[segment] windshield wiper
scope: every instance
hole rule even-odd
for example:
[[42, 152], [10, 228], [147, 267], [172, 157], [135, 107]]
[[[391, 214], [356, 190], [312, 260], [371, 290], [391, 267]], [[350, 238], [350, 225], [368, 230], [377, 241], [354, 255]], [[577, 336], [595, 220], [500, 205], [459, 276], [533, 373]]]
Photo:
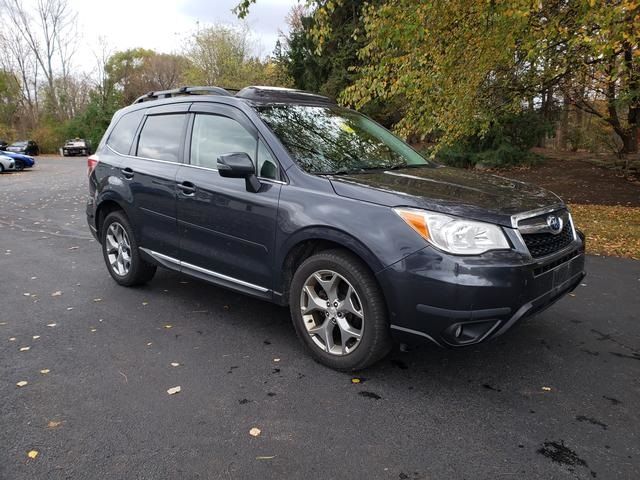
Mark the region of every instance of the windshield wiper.
[[319, 175], [342, 175], [346, 174], [357, 173], [357, 171], [351, 170], [347, 168], [343, 167], [336, 170], [330, 171], [313, 172], [314, 174]]

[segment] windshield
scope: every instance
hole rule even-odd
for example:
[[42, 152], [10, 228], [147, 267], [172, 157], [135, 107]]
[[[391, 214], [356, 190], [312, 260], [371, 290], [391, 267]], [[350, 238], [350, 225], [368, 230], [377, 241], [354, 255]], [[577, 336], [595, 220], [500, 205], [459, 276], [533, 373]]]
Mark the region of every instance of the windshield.
[[12, 146], [22, 147], [27, 145], [27, 143], [28, 142], [24, 141], [13, 142]]
[[275, 105], [258, 107], [259, 115], [278, 137], [298, 164], [308, 173], [323, 174], [356, 173], [368, 170], [387, 169], [432, 165], [404, 142], [365, 116], [354, 111], [334, 106]]

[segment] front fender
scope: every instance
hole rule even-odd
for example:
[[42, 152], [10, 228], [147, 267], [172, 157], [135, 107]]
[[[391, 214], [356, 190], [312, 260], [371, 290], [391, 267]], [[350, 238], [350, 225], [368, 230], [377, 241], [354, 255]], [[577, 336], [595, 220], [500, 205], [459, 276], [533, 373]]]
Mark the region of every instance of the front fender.
[[278, 271], [282, 271], [285, 260], [290, 252], [298, 245], [309, 240], [322, 240], [336, 243], [358, 255], [371, 269], [374, 273], [380, 271], [385, 267], [367, 246], [350, 234], [337, 228], [326, 226], [311, 226], [302, 229], [289, 236], [278, 251], [277, 266]]

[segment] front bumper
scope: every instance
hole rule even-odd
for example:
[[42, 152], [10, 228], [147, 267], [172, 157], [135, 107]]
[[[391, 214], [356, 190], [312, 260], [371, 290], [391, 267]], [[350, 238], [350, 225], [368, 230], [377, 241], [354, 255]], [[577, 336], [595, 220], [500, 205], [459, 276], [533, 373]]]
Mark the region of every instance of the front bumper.
[[530, 256], [516, 251], [492, 252], [476, 257], [462, 257], [445, 254], [431, 247], [426, 247], [378, 273], [377, 277], [383, 289], [389, 310], [392, 333], [399, 341], [412, 343], [419, 339], [427, 339], [442, 346], [456, 347], [476, 344], [501, 335], [523, 319], [532, 316], [548, 307], [578, 286], [585, 275], [584, 237], [580, 236], [568, 248], [540, 261], [532, 260]]
[[75, 156], [76, 156], [80, 155], [85, 156], [89, 153], [87, 148], [75, 147], [68, 147], [64, 148], [63, 146], [63, 151], [66, 155]]

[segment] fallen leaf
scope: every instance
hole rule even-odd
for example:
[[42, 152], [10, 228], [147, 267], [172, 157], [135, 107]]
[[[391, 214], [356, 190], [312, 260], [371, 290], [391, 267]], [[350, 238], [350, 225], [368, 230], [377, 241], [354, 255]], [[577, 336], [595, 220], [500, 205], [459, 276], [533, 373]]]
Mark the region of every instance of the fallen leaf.
[[43, 369], [41, 370], [40, 371], [41, 374], [46, 374], [50, 373], [50, 369]]
[[362, 381], [358, 378], [352, 378], [351, 381], [354, 384], [358, 384]]
[[51, 420], [53, 421], [49, 421], [47, 425], [48, 428], [56, 428], [62, 424], [64, 422], [60, 421], [55, 421]]
[[51, 323], [46, 325], [49, 327], [54, 327], [58, 324], [54, 323]]
[[16, 341], [16, 337], [11, 337], [10, 336], [9, 341]]
[[95, 298], [94, 297], [93, 302], [100, 302], [103, 300], [100, 298]]
[[38, 278], [39, 277], [33, 276], [32, 275], [31, 280], [34, 280]]
[[544, 386], [542, 388], [543, 391], [551, 391], [552, 389], [550, 387]]
[[40, 335], [36, 335], [32, 336], [32, 339], [36, 340], [40, 338]]
[[28, 346], [24, 346], [26, 347], [20, 347], [19, 351], [26, 351], [30, 350], [30, 347]]
[[152, 345], [152, 342], [149, 342], [145, 345], [150, 346]]
[[35, 450], [32, 450], [27, 453], [27, 454], [29, 458], [34, 459], [38, 456], [39, 452]]
[[276, 457], [275, 455], [271, 456], [257, 456], [256, 459], [259, 460], [268, 460], [272, 459]]
[[223, 309], [225, 310], [229, 310], [231, 308], [227, 305], [224, 305]]
[[57, 291], [55, 292], [54, 292], [50, 295], [53, 297], [61, 296], [62, 295], [62, 291]]
[[26, 292], [24, 293], [23, 294], [23, 295], [28, 297], [28, 296], [32, 295], [30, 293]]
[[260, 435], [261, 434], [261, 430], [258, 428], [254, 427], [250, 429], [249, 434], [252, 436], [256, 437]]
[[274, 358], [273, 361], [276, 362], [280, 362], [280, 358]]
[[180, 386], [176, 386], [168, 389], [167, 392], [169, 395], [173, 395], [178, 393], [181, 392], [181, 388]]
[[181, 365], [177, 362], [172, 362], [171, 365], [173, 367], [177, 367]]
[[24, 381], [20, 381], [15, 384], [19, 387], [23, 387], [27, 385], [28, 383], [29, 382], [22, 380]]
[[95, 332], [98, 330], [95, 328], [91, 328], [90, 330], [91, 332]]
[[577, 295], [574, 293], [569, 293], [569, 296], [574, 297]]
[[173, 327], [171, 326], [173, 325], [168, 324], [164, 325], [165, 330], [166, 329], [169, 329]]
[[142, 302], [143, 307], [144, 306], [147, 306], [148, 304], [148, 302]]
[[77, 246], [72, 246], [74, 247], [69, 247], [68, 250], [75, 250], [80, 248]]
[[74, 307], [67, 307], [67, 311], [69, 311], [73, 310]]
[[7, 322], [0, 322], [0, 326], [4, 326], [7, 325]]

